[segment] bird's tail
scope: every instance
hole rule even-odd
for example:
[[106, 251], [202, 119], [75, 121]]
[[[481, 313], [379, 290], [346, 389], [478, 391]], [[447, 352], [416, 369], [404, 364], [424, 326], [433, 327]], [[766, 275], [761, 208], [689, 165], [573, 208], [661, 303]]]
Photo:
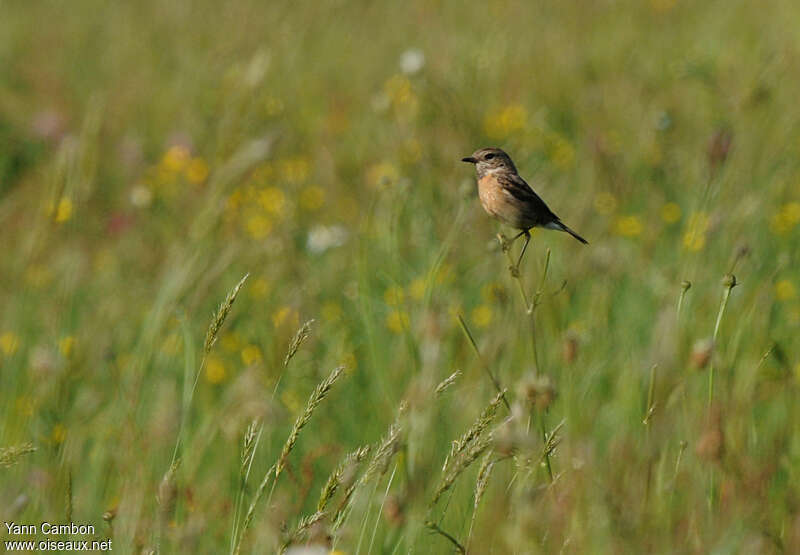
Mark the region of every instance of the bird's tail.
[[547, 225], [548, 228], [565, 232], [569, 234], [579, 241], [584, 244], [588, 244], [588, 241], [586, 240], [570, 228], [564, 224], [559, 220], [557, 220]]

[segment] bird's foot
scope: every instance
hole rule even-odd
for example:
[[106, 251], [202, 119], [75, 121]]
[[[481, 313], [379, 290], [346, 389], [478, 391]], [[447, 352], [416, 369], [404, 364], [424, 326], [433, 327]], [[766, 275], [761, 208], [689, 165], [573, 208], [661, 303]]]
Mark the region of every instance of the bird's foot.
[[513, 278], [517, 278], [520, 276], [519, 267], [518, 265], [513, 265], [508, 268], [510, 273]]
[[508, 252], [511, 246], [511, 243], [506, 237], [503, 233], [498, 233], [497, 236], [498, 240], [500, 243], [501, 249], [503, 253]]

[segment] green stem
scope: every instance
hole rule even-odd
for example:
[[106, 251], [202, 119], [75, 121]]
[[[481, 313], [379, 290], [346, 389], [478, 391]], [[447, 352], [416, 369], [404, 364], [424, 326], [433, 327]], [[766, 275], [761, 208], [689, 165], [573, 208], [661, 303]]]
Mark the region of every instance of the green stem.
[[[545, 265], [539, 287], [533, 296], [532, 302], [529, 300], [523, 284], [519, 267], [515, 266], [513, 258], [510, 251], [510, 246], [505, 238], [502, 234], [498, 234], [498, 240], [509, 261], [509, 272], [513, 278], [517, 283], [526, 311], [530, 318], [531, 326], [531, 333], [534, 361], [537, 375], [543, 373], [540, 364], [537, 340], [535, 316], [535, 310], [539, 304], [539, 300], [542, 296], [549, 268], [551, 252], [549, 248], [546, 251]], [[547, 438], [546, 431], [545, 414], [543, 411], [539, 420], [542, 440], [546, 442]], [[545, 453], [545, 462], [550, 482], [554, 481], [549, 453]]]
[[[482, 366], [489, 377], [498, 393], [502, 393], [503, 389], [495, 376], [482, 356], [475, 340], [466, 323], [461, 314], [458, 314], [458, 319], [462, 328], [462, 329], [469, 340]], [[503, 394], [502, 399], [506, 407], [510, 411], [510, 405], [506, 398], [505, 394]]]
[[[735, 276], [731, 274], [727, 274], [723, 281], [725, 287], [722, 299], [715, 324], [712, 340], [712, 344], [716, 349], [716, 341], [723, 316], [732, 290], [736, 285], [736, 280]], [[711, 410], [713, 401], [714, 381], [714, 357], [712, 356], [709, 369], [708, 408], [708, 417], [710, 422], [711, 416]], [[708, 504], [710, 517], [713, 518], [713, 513], [715, 493], [714, 469], [712, 465], [709, 472], [709, 481]]]
[[[727, 274], [724, 280], [725, 289], [723, 295], [716, 321], [712, 338], [712, 344], [716, 347], [716, 341], [723, 316], [732, 290], [736, 285], [736, 278], [731, 274]], [[713, 355], [710, 363], [709, 378], [708, 403], [709, 412], [710, 411], [713, 399], [714, 381], [714, 362]]]

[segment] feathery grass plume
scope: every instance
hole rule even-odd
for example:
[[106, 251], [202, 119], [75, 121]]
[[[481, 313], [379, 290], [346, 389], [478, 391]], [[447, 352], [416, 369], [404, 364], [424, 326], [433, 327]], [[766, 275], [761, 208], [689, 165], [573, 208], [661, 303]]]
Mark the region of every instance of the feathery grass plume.
[[[201, 361], [193, 380], [191, 388], [187, 387], [190, 381], [189, 374], [193, 367], [193, 361], [191, 366], [187, 364], [185, 373], [181, 413], [177, 436], [169, 469], [165, 474], [159, 489], [158, 498], [162, 493], [161, 488], [165, 486], [165, 480], [169, 477], [174, 483], [174, 474], [179, 465], [179, 449], [183, 443], [186, 430], [186, 416], [190, 409], [194, 394], [211, 349], [216, 341], [218, 334], [239, 292], [248, 278], [250, 273], [246, 273], [240, 280], [229, 292], [213, 317], [206, 334]], [[160, 532], [156, 542], [160, 543]]]
[[554, 452], [557, 447], [561, 442], [561, 439], [558, 434], [564, 426], [566, 421], [562, 420], [551, 432], [545, 434], [542, 452], [542, 461], [546, 461]]
[[217, 311], [214, 315], [211, 323], [207, 331], [203, 349], [204, 355], [207, 355], [216, 341], [219, 331], [228, 315], [235, 300], [240, 290], [249, 276], [248, 272], [228, 294], [225, 299], [220, 305]]
[[17, 463], [24, 455], [34, 452], [36, 449], [31, 442], [19, 445], [0, 448], [0, 467], [10, 467]]
[[450, 472], [445, 475], [439, 484], [432, 500], [429, 505], [431, 509], [438, 501], [443, 493], [450, 489], [450, 488], [459, 475], [475, 461], [492, 443], [492, 436], [491, 432], [484, 436], [470, 442], [468, 447], [463, 451], [456, 461], [451, 463], [451, 467]]
[[366, 469], [360, 478], [347, 488], [332, 519], [332, 530], [336, 531], [341, 527], [346, 519], [354, 493], [359, 487], [373, 479], [374, 477], [383, 475], [387, 469], [392, 457], [399, 449], [401, 428], [400, 419], [407, 409], [407, 404], [404, 400], [400, 405], [396, 419], [390, 426], [386, 434], [377, 445]]
[[477, 515], [478, 507], [488, 485], [488, 483], [496, 461], [493, 459], [494, 453], [490, 450], [484, 457], [479, 469], [475, 487], [473, 507], [469, 530], [467, 538], [466, 547], [468, 550], [474, 525]]
[[238, 527], [244, 499], [248, 479], [258, 442], [263, 429], [258, 420], [254, 419], [249, 425], [243, 437], [241, 454], [240, 459], [240, 473], [239, 486], [236, 497], [231, 538], [231, 549], [235, 548], [233, 544], [238, 534]]
[[[388, 468], [389, 463], [392, 457], [399, 448], [401, 427], [398, 414], [398, 419], [390, 425], [388, 432], [376, 449], [372, 458], [362, 478], [362, 482], [367, 482], [377, 475], [383, 475]], [[405, 412], [406, 407], [405, 402], [401, 407], [399, 413]]]
[[258, 439], [261, 432], [258, 420], [254, 419], [249, 425], [244, 435], [242, 444], [241, 459], [240, 476], [242, 479], [246, 479], [249, 473]]
[[481, 413], [478, 418], [466, 432], [458, 439], [452, 442], [450, 453], [447, 456], [443, 465], [442, 472], [446, 473], [451, 462], [482, 434], [491, 423], [495, 416], [499, 405], [505, 397], [506, 389], [497, 394]]
[[311, 326], [315, 321], [312, 319], [305, 322], [298, 330], [292, 340], [284, 360], [284, 367], [286, 367], [302, 345], [310, 335]]
[[304, 411], [297, 419], [287, 439], [277, 462], [271, 466], [264, 476], [244, 518], [239, 536], [236, 541], [235, 553], [239, 553], [241, 549], [241, 542], [253, 519], [255, 510], [271, 480], [275, 483], [285, 465], [286, 461], [296, 442], [300, 432], [310, 419], [314, 411], [327, 395], [344, 370], [344, 366], [339, 366], [333, 370], [329, 376], [319, 383], [310, 396]]
[[294, 543], [311, 528], [325, 517], [326, 513], [321, 511], [319, 511], [309, 515], [302, 517], [295, 528], [290, 532], [280, 547], [279, 552], [281, 554], [285, 553], [290, 545]]
[[318, 512], [324, 511], [338, 489], [346, 479], [346, 473], [354, 474], [360, 464], [366, 457], [370, 450], [370, 446], [363, 446], [348, 454], [340, 463], [328, 479], [321, 491], [320, 498], [317, 507]]
[[180, 458], [172, 463], [160, 482], [157, 490], [156, 499], [158, 506], [158, 525], [156, 533], [156, 553], [161, 552], [161, 540], [168, 523], [176, 507], [177, 495], [176, 472], [180, 464]]
[[176, 471], [180, 464], [180, 460], [175, 461], [163, 476], [159, 484], [156, 497], [162, 516], [166, 517], [173, 511], [177, 493], [177, 488], [175, 478]]
[[299, 434], [303, 427], [307, 424], [316, 408], [329, 393], [333, 385], [339, 378], [345, 367], [339, 366], [325, 379], [317, 385], [310, 397], [303, 413], [296, 421], [286, 443], [285, 443], [275, 469], [275, 478], [277, 478], [285, 466], [286, 461], [297, 440]]
[[444, 380], [438, 384], [435, 390], [436, 395], [439, 396], [443, 394], [461, 375], [461, 371], [458, 370], [452, 374]]
[[493, 459], [493, 453], [490, 452], [485, 456], [478, 473], [474, 497], [474, 510], [477, 510], [478, 506], [487, 487], [495, 462]]

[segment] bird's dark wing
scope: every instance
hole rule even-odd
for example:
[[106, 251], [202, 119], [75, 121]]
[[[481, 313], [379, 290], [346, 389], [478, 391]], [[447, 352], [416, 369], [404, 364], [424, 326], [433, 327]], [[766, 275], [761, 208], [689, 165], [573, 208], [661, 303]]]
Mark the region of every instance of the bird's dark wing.
[[546, 204], [532, 189], [525, 180], [515, 173], [498, 172], [496, 176], [497, 180], [501, 187], [516, 199], [524, 206], [526, 214], [532, 219], [536, 221], [536, 225], [544, 225], [552, 221], [559, 221], [559, 219], [549, 208]]

